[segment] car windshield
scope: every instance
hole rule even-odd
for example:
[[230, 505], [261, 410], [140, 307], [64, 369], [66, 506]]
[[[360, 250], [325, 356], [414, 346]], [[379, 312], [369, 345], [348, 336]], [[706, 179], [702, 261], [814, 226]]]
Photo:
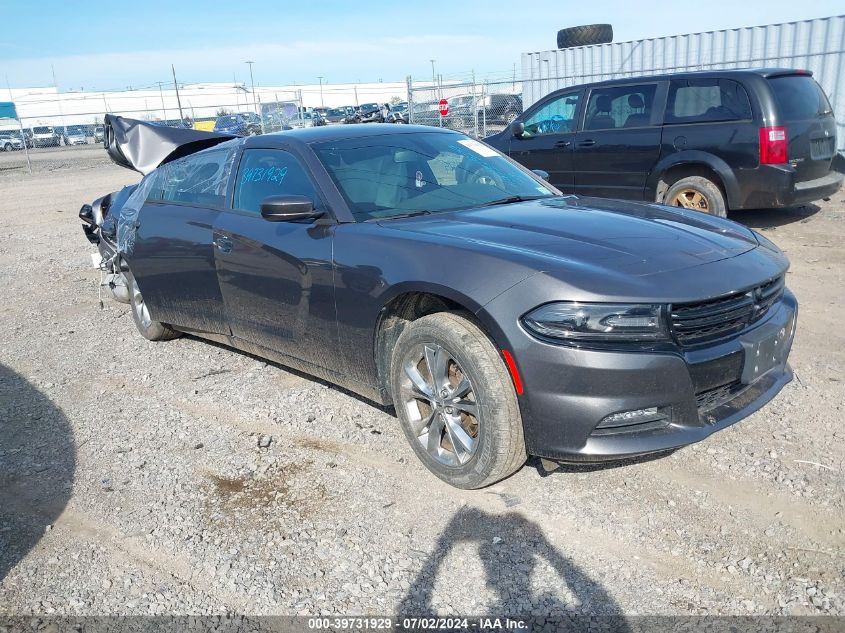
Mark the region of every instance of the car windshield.
[[227, 116], [218, 117], [216, 125], [221, 126], [227, 126], [234, 125], [238, 124], [239, 120], [236, 115], [231, 115]]
[[324, 142], [313, 145], [314, 150], [348, 203], [356, 220], [388, 219], [392, 217], [451, 211], [499, 203], [556, 196], [556, 192], [509, 159], [485, 144], [460, 134], [420, 132], [377, 136]]
[[48, 127], [34, 127], [33, 129], [33, 133], [38, 134], [43, 134], [52, 133], [52, 128]]
[[80, 126], [69, 126], [67, 129], [67, 133], [70, 135], [80, 135], [84, 134], [84, 129]]

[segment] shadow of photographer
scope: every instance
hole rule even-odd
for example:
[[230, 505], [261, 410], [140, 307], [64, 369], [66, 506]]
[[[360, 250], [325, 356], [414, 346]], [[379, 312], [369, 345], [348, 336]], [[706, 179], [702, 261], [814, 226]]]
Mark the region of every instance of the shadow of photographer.
[[[485, 575], [486, 586], [496, 594], [494, 604], [476, 604], [479, 612], [471, 615], [517, 618], [557, 626], [564, 622], [576, 623], [580, 620], [600, 616], [605, 619], [603, 630], [629, 632], [620, 607], [605, 589], [553, 546], [538, 526], [518, 513], [495, 515], [470, 507], [464, 507], [455, 514], [439, 537], [433, 552], [425, 562], [399, 606], [399, 617], [433, 617], [436, 612], [434, 605], [435, 584], [446, 558], [456, 546], [466, 543], [476, 544]], [[562, 584], [563, 591], [536, 591], [532, 585], [532, 576], [543, 559], [553, 568]], [[563, 602], [558, 595], [563, 593], [571, 598]]]
[[37, 545], [47, 529], [63, 511], [71, 495], [76, 461], [73, 435], [70, 425], [63, 412], [43, 394], [15, 371], [0, 362], [0, 581]]

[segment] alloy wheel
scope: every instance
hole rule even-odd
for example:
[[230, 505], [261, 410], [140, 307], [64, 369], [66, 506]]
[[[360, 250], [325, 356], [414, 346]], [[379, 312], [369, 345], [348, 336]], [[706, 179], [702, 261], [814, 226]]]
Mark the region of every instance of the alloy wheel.
[[679, 191], [671, 202], [672, 205], [702, 212], [709, 212], [710, 208], [707, 198], [700, 192], [694, 189], [684, 189]]
[[425, 451], [433, 458], [444, 465], [459, 466], [466, 464], [475, 453], [479, 438], [479, 412], [472, 383], [452, 354], [438, 344], [429, 343], [420, 347], [404, 364], [402, 380], [402, 404], [406, 410], [414, 435]]
[[149, 328], [153, 322], [140, 290], [134, 279], [132, 281], [132, 307], [138, 318], [138, 320], [144, 328]]

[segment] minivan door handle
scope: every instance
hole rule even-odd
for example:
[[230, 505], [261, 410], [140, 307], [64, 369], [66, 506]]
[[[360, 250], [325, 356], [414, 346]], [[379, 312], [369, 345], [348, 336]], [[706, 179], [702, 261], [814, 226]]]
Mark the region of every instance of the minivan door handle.
[[592, 139], [587, 139], [589, 140], [585, 140], [578, 143], [578, 147], [590, 147], [596, 145], [596, 141]]
[[565, 148], [570, 146], [571, 145], [571, 141], [565, 140], [560, 140], [562, 141], [558, 141], [553, 145], [557, 148]]
[[228, 253], [232, 251], [233, 247], [233, 242], [229, 238], [221, 236], [215, 239], [214, 243], [219, 250], [224, 253]]

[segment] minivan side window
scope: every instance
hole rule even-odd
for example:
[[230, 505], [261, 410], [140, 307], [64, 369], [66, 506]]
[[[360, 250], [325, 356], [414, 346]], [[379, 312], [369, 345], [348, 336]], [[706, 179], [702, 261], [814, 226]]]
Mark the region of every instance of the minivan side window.
[[532, 137], [553, 134], [561, 134], [575, 131], [576, 123], [575, 119], [580, 98], [580, 91], [562, 94], [545, 104], [536, 112], [524, 120], [524, 137]]
[[158, 168], [154, 174], [154, 180], [150, 188], [147, 200], [152, 201], [171, 202], [203, 207], [225, 207], [227, 185], [234, 158], [234, 150], [215, 150], [201, 152], [168, 163]]
[[296, 157], [284, 150], [272, 149], [251, 149], [243, 151], [235, 187], [233, 208], [258, 214], [262, 200], [268, 197], [278, 195], [300, 195], [308, 197], [317, 205], [318, 197], [312, 181]]
[[665, 119], [665, 124], [673, 124], [748, 120], [752, 118], [751, 105], [746, 91], [740, 83], [726, 79], [673, 79], [670, 83]]
[[650, 125], [653, 103], [656, 90], [656, 84], [636, 85], [594, 88], [588, 101], [584, 127], [585, 130], [594, 130], [643, 127]]

